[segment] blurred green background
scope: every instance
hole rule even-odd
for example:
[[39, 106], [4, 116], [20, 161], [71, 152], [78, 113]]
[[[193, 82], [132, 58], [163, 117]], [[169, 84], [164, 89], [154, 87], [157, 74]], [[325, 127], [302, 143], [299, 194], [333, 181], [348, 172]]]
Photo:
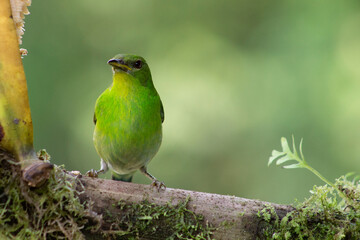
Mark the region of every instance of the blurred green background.
[[[303, 150], [308, 162], [331, 180], [350, 171], [360, 172], [360, 1], [280, 1], [254, 0], [220, 1], [210, 0], [156, 1], [64, 0], [59, 1], [34, 1], [26, 18], [24, 42], [22, 47], [29, 49], [29, 55], [24, 58], [34, 125], [36, 149], [46, 148], [52, 156], [52, 162], [65, 165], [67, 169], [85, 172], [92, 168], [98, 169], [100, 164], [92, 143], [94, 103], [101, 92], [111, 84], [111, 68], [105, 62], [117, 53], [134, 53], [144, 56], [150, 65], [154, 82], [165, 106], [164, 137], [162, 147], [149, 166], [149, 171], [169, 187], [224, 194], [289, 204], [295, 199], [304, 200], [313, 185], [323, 183], [306, 170], [286, 170], [273, 166], [267, 168], [267, 162], [273, 148], [280, 150], [280, 136], [304, 138]], [[134, 182], [150, 184], [148, 180], [137, 172]]]

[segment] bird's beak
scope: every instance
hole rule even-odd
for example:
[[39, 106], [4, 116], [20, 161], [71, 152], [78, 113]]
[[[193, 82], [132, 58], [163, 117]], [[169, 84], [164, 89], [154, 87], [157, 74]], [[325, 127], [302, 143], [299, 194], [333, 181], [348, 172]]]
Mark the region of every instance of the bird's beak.
[[129, 71], [133, 70], [130, 67], [125, 64], [124, 65], [124, 61], [119, 59], [110, 59], [107, 63], [115, 68], [121, 69], [122, 70], [126, 72]]

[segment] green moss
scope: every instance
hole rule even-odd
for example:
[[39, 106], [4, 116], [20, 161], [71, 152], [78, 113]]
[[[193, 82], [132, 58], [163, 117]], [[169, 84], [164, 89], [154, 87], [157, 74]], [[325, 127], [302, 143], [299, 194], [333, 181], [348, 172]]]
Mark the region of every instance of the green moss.
[[[212, 229], [207, 225], [202, 216], [194, 214], [188, 207], [189, 199], [174, 206], [170, 204], [163, 206], [153, 204], [146, 201], [136, 204], [121, 201], [111, 206], [104, 212], [102, 217], [91, 211], [90, 204], [82, 203], [78, 197], [84, 189], [78, 179], [67, 174], [63, 167], [55, 166], [49, 180], [39, 188], [29, 188], [20, 178], [21, 174], [19, 164], [6, 160], [8, 158], [0, 152], [0, 239], [110, 239], [149, 239], [160, 236], [164, 239], [211, 239]], [[51, 157], [44, 151], [40, 151], [38, 157], [46, 161]]]
[[273, 207], [269, 206], [259, 211], [258, 215], [265, 223], [264, 230], [260, 238], [263, 239], [360, 239], [360, 186], [358, 181], [349, 181], [344, 176], [336, 180], [336, 186], [346, 195], [346, 199], [338, 200], [339, 198], [334, 188], [327, 185], [318, 187], [316, 185], [311, 192], [311, 196], [302, 203], [298, 203], [294, 211], [289, 212], [286, 216], [280, 219]]
[[[112, 236], [118, 239], [152, 239], [156, 236], [162, 236], [162, 239], [211, 239], [212, 230], [204, 221], [203, 217], [194, 213], [187, 207], [189, 199], [174, 206], [169, 203], [163, 206], [150, 203], [146, 201], [136, 204], [120, 201], [113, 207], [115, 211], [108, 210], [108, 214], [104, 215], [104, 221], [112, 222], [113, 232], [108, 232], [107, 236]], [[116, 209], [121, 210], [122, 215], [116, 215], [110, 213], [112, 212], [117, 212]]]
[[81, 230], [87, 222], [86, 217], [88, 213], [85, 205], [80, 203], [78, 197], [78, 193], [75, 189], [78, 184], [77, 179], [66, 174], [64, 168], [56, 166], [49, 179], [44, 185], [39, 188], [30, 188], [25, 183], [20, 180], [21, 173], [18, 165], [9, 162], [2, 156], [0, 168], [0, 239], [59, 239], [63, 238], [72, 239], [84, 239]]

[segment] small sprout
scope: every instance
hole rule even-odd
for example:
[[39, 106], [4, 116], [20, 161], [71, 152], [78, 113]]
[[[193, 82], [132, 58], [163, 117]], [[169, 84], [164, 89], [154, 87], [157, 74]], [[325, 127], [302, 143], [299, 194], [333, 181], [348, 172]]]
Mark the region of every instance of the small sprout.
[[297, 161], [298, 163], [286, 165], [287, 166], [283, 166], [283, 168], [289, 168], [287, 169], [296, 168], [304, 168], [306, 164], [302, 151], [302, 140], [301, 138], [299, 150], [300, 152], [300, 157], [297, 152], [295, 144], [294, 137], [292, 137], [293, 143], [293, 151], [291, 151], [286, 138], [282, 137], [281, 139], [282, 151], [273, 150], [272, 152], [272, 156], [270, 157], [268, 163], [268, 167], [272, 162], [276, 161], [276, 165], [280, 165], [285, 163], [289, 163], [289, 161]]
[[[287, 139], [284, 137], [281, 138], [282, 151], [273, 150], [272, 155], [269, 159], [268, 166], [275, 161], [276, 165], [289, 164], [282, 167], [286, 169], [305, 168], [313, 173], [332, 188], [337, 190], [338, 194], [344, 201], [348, 201], [349, 199], [341, 190], [328, 180], [324, 177], [316, 170], [306, 163], [303, 153], [302, 148], [303, 139], [301, 139], [299, 147], [299, 151], [300, 155], [298, 154], [295, 143], [294, 136], [292, 136], [292, 151], [290, 148]], [[298, 163], [289, 163], [291, 162], [295, 161]]]

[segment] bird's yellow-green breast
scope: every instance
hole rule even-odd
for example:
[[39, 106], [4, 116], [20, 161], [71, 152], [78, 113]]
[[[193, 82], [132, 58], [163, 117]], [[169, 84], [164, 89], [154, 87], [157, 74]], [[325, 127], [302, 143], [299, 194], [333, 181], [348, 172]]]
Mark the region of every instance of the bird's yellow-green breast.
[[138, 169], [144, 166], [152, 159], [159, 149], [162, 139], [162, 124], [164, 117], [162, 104], [159, 96], [153, 84], [149, 67], [145, 60], [142, 57], [134, 55], [117, 55], [108, 62], [113, 68], [113, 82], [111, 86], [102, 93], [96, 102], [94, 118], [95, 128], [93, 138], [94, 144], [97, 151], [100, 156], [108, 165], [111, 171], [117, 174], [132, 174]]

